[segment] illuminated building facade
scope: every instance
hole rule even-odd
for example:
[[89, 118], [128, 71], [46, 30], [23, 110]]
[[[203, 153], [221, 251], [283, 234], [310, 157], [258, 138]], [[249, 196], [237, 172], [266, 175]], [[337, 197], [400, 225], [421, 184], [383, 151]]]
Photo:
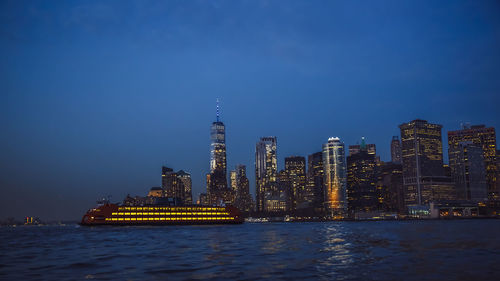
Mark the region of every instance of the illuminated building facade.
[[450, 160], [450, 164], [453, 166], [452, 176], [456, 184], [457, 195], [458, 199], [478, 201], [483, 201], [488, 199], [485, 164], [483, 156], [483, 150], [481, 146], [473, 144], [473, 143], [469, 141], [467, 142], [460, 142], [456, 147], [454, 146], [450, 151], [453, 155]]
[[301, 204], [305, 202], [306, 190], [306, 169], [305, 158], [301, 156], [291, 156], [285, 158], [285, 172], [287, 175], [290, 182], [290, 208], [295, 211]]
[[[162, 184], [161, 188], [162, 192], [162, 197], [174, 198], [183, 204], [189, 205], [192, 204], [192, 190], [191, 175], [188, 173], [182, 170], [175, 172], [170, 168], [163, 166], [162, 169]], [[159, 195], [159, 193], [157, 192], [154, 194]], [[159, 196], [153, 196], [156, 197], [161, 197]]]
[[231, 200], [231, 193], [227, 185], [227, 175], [226, 152], [225, 131], [225, 127], [224, 123], [220, 121], [219, 111], [219, 107], [217, 103], [217, 112], [216, 121], [212, 123], [211, 128], [210, 163], [210, 173], [208, 178], [207, 176], [207, 192], [210, 205], [220, 205]]
[[461, 142], [465, 142], [469, 141], [476, 145], [481, 147], [483, 151], [483, 155], [488, 191], [488, 197], [491, 199], [499, 199], [499, 193], [496, 186], [497, 184], [497, 174], [498, 172], [496, 162], [496, 135], [494, 127], [487, 127], [484, 125], [475, 125], [473, 126], [465, 126], [462, 130], [452, 131], [448, 131], [448, 143], [450, 163], [450, 167], [453, 174], [455, 174], [456, 166], [455, 167], [456, 159], [460, 150], [458, 148]]
[[362, 137], [361, 142], [361, 144], [351, 145], [349, 145], [349, 155], [352, 155], [358, 153], [362, 150], [363, 150], [369, 154], [372, 155], [376, 155], [376, 145], [374, 144], [367, 144], [365, 143], [365, 139], [366, 138]]
[[266, 204], [266, 199], [275, 198], [278, 196], [277, 183], [277, 141], [276, 137], [262, 137], [256, 145], [255, 161], [256, 199], [256, 211], [259, 212], [272, 211], [274, 205], [270, 204]]
[[148, 197], [164, 197], [164, 193], [162, 188], [160, 187], [152, 187], [149, 192], [148, 195]]
[[240, 210], [245, 212], [249, 212], [252, 208], [252, 200], [251, 196], [249, 192], [249, 181], [246, 175], [246, 166], [241, 164], [236, 166], [235, 175], [235, 187], [234, 191], [235, 195], [235, 200], [234, 205]]
[[383, 163], [379, 166], [377, 176], [377, 188], [379, 195], [379, 201], [382, 205], [381, 209], [385, 211], [404, 213], [406, 212], [405, 208], [404, 193], [403, 186], [402, 165], [399, 163], [387, 162], [389, 163]]
[[182, 186], [180, 191], [184, 193], [182, 199], [185, 205], [189, 205], [193, 204], [192, 191], [192, 184], [191, 175], [188, 173], [182, 170], [181, 170], [177, 172], [177, 175], [179, 183]]
[[379, 210], [379, 203], [376, 182], [377, 182], [376, 171], [376, 159], [374, 154], [369, 154], [365, 147], [362, 145], [359, 152], [352, 154], [347, 157], [347, 197], [349, 214], [353, 215], [357, 212], [369, 212]]
[[319, 209], [324, 207], [324, 184], [323, 159], [323, 155], [321, 151], [308, 155], [307, 185], [306, 201], [310, 202], [314, 208]]
[[[441, 132], [442, 126], [437, 124], [431, 124], [424, 120], [417, 119], [399, 126], [401, 133], [401, 144], [403, 171], [403, 182], [406, 205], [421, 205], [433, 200], [434, 193], [432, 183], [440, 183], [445, 181], [445, 179], [432, 179], [429, 177], [444, 177], [442, 149], [442, 139]], [[436, 190], [443, 190], [442, 185], [435, 185]], [[424, 179], [427, 184], [423, 185]], [[436, 198], [439, 198], [437, 191]]]
[[341, 218], [345, 216], [347, 211], [346, 196], [346, 176], [345, 153], [344, 144], [337, 138], [332, 137], [328, 139], [327, 143], [323, 145], [323, 157], [324, 177], [325, 209], [330, 217], [337, 218]]
[[292, 185], [292, 181], [288, 173], [284, 170], [280, 170], [278, 174], [277, 182], [278, 190], [278, 196], [275, 196], [275, 197], [277, 201], [281, 197], [284, 202], [283, 207], [283, 211], [292, 211], [293, 190]]
[[399, 165], [402, 161], [401, 150], [401, 143], [398, 136], [393, 136], [391, 143], [391, 162], [394, 163], [399, 163]]

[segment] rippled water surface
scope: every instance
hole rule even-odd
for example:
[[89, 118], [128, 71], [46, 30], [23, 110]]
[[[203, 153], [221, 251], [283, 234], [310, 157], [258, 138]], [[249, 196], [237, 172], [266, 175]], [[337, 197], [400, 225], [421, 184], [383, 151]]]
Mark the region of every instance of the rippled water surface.
[[373, 280], [500, 280], [500, 220], [461, 220], [455, 221], [336, 222], [322, 223], [275, 223], [211, 226], [114, 227], [80, 227], [76, 225], [64, 226], [0, 227], [0, 279], [13, 280], [39, 279], [48, 280], [71, 279], [168, 280], [182, 279], [245, 280], [268, 279]]

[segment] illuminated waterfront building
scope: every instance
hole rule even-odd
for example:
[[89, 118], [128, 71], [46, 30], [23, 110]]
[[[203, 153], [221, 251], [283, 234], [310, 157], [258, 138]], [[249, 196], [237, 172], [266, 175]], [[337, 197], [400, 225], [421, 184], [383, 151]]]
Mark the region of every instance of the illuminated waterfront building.
[[379, 204], [376, 183], [377, 179], [376, 174], [376, 159], [374, 154], [369, 154], [363, 142], [359, 151], [347, 157], [347, 197], [349, 214], [353, 217], [356, 212], [371, 212], [379, 209]]
[[346, 200], [346, 177], [345, 154], [345, 150], [344, 145], [339, 138], [333, 137], [328, 139], [327, 143], [323, 145], [323, 157], [324, 177], [325, 209], [330, 217], [339, 218], [346, 216], [347, 207]]
[[312, 206], [317, 209], [320, 209], [324, 207], [324, 185], [323, 158], [322, 152], [316, 152], [308, 156], [307, 182], [307, 188], [306, 201], [311, 202]]
[[226, 153], [225, 131], [225, 127], [224, 123], [220, 121], [219, 106], [217, 102], [217, 108], [216, 121], [212, 123], [211, 128], [210, 163], [210, 173], [208, 178], [207, 176], [207, 193], [210, 205], [220, 205], [226, 202], [231, 201], [230, 198], [231, 193], [227, 185], [227, 176]]
[[401, 143], [398, 137], [399, 136], [393, 136], [391, 143], [391, 162], [394, 163], [399, 163], [399, 165], [402, 161], [401, 150]]
[[285, 172], [287, 175], [290, 182], [290, 208], [295, 211], [302, 204], [305, 202], [306, 188], [306, 169], [305, 158], [301, 156], [291, 156], [285, 158]]
[[403, 182], [406, 205], [419, 205], [426, 204], [430, 201], [441, 198], [444, 192], [447, 192], [450, 179], [444, 176], [442, 149], [441, 125], [428, 123], [427, 121], [418, 119], [400, 125], [403, 172]]
[[484, 125], [476, 125], [472, 126], [464, 126], [462, 130], [452, 131], [448, 131], [448, 144], [451, 173], [455, 174], [456, 167], [455, 165], [456, 161], [455, 160], [460, 152], [459, 146], [461, 142], [465, 142], [469, 141], [476, 145], [481, 147], [483, 151], [483, 155], [488, 191], [488, 195], [490, 199], [499, 199], [499, 193], [496, 186], [497, 178], [496, 149], [496, 137], [495, 128], [491, 127], [487, 127]]
[[470, 142], [460, 142], [456, 147], [454, 146], [452, 150], [453, 156], [450, 160], [450, 164], [453, 166], [452, 175], [456, 185], [458, 199], [461, 199], [477, 201], [482, 201], [486, 200], [488, 196], [486, 178], [486, 170], [484, 164], [483, 151], [481, 146], [476, 145], [469, 141]]
[[272, 211], [274, 208], [273, 204], [266, 204], [266, 200], [273, 198], [273, 203], [279, 195], [277, 187], [277, 141], [276, 137], [262, 137], [256, 145], [255, 162], [256, 197], [256, 212]]

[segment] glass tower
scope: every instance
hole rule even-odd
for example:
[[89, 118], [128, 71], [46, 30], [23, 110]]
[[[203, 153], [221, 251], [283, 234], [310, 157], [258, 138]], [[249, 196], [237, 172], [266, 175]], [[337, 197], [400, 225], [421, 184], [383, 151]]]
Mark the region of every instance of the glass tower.
[[266, 204], [266, 198], [272, 198], [277, 192], [277, 141], [276, 137], [262, 137], [256, 145], [255, 163], [256, 197], [256, 209], [258, 212], [267, 211], [265, 208]]
[[339, 138], [330, 137], [325, 145], [323, 145], [323, 159], [324, 175], [325, 209], [330, 217], [335, 218], [341, 218], [345, 217], [347, 208], [346, 201], [346, 174], [345, 151], [344, 145]]

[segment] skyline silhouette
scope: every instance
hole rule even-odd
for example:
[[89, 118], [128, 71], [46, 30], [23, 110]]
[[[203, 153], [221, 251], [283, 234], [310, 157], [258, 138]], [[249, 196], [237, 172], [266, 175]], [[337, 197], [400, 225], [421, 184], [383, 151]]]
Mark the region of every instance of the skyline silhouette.
[[[368, 143], [374, 143], [382, 160], [389, 161], [392, 136], [400, 135], [398, 125], [418, 118], [443, 125], [443, 152], [447, 163], [447, 131], [459, 129], [464, 122], [500, 128], [498, 105], [500, 101], [500, 29], [499, 4], [493, 1], [469, 2], [368, 2], [361, 6], [352, 3], [289, 1], [285, 7], [277, 1], [236, 2], [230, 1], [193, 2], [156, 2], [152, 5], [135, 2], [72, 2], [58, 3], [3, 1], [0, 5], [0, 93], [0, 121], [2, 155], [0, 163], [0, 218], [34, 216], [44, 219], [78, 219], [97, 198], [110, 194], [114, 202], [121, 201], [127, 194], [144, 196], [152, 186], [159, 186], [162, 165], [192, 173], [194, 198], [206, 190], [205, 175], [209, 170], [210, 148], [210, 124], [218, 118], [226, 125], [227, 166], [230, 171], [238, 164], [246, 164], [251, 193], [255, 199], [255, 143], [263, 136], [277, 136], [278, 170], [283, 168], [284, 157], [295, 155], [306, 156], [319, 151], [329, 137], [340, 137], [346, 146], [359, 143], [363, 135]], [[220, 113], [215, 107], [219, 97]]]

